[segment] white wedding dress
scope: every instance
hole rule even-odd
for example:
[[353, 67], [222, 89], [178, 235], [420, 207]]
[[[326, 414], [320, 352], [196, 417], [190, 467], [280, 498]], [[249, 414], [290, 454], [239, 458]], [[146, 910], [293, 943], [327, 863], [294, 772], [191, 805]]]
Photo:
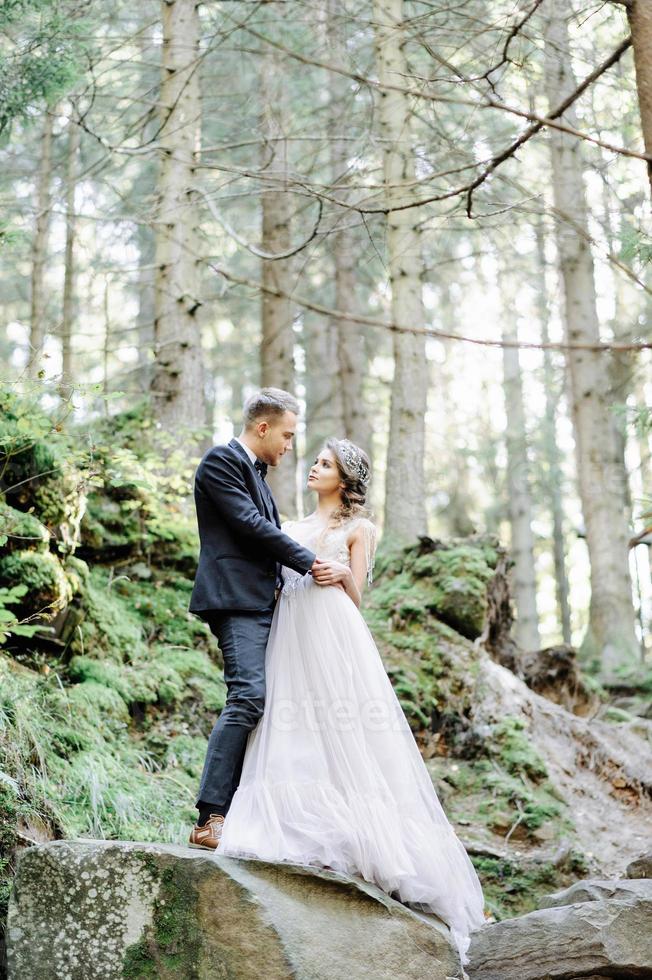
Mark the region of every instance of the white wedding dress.
[[[465, 965], [470, 931], [484, 924], [482, 888], [473, 865], [447, 819], [370, 632], [358, 608], [341, 588], [317, 585], [311, 577], [283, 567], [284, 585], [275, 609], [266, 652], [266, 702], [262, 717], [248, 738], [241, 779], [224, 822], [218, 855], [326, 867], [362, 878], [377, 885], [398, 900], [439, 916], [448, 926]], [[284, 523], [282, 530], [321, 557], [351, 563], [347, 541], [358, 521], [363, 523], [369, 581], [374, 563], [375, 527], [369, 520], [359, 517], [319, 534], [311, 520]]]

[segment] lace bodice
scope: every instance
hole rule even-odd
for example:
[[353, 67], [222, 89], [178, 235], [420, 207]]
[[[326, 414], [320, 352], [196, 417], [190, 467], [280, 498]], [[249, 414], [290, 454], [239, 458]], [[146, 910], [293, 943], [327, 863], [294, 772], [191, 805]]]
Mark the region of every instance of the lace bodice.
[[[313, 551], [318, 557], [350, 565], [350, 552], [348, 542], [357, 527], [362, 526], [365, 545], [367, 576], [368, 585], [372, 583], [376, 544], [376, 526], [366, 517], [354, 517], [334, 528], [322, 529], [308, 518], [300, 521], [285, 521], [282, 525], [282, 530], [296, 541]], [[292, 587], [291, 583], [297, 573], [284, 567], [283, 574], [287, 586]]]

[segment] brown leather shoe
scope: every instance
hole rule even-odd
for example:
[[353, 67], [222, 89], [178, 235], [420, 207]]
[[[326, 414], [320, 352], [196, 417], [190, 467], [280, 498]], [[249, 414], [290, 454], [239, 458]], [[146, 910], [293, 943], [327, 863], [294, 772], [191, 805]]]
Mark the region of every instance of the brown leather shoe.
[[189, 846], [200, 849], [214, 850], [218, 848], [220, 843], [224, 819], [224, 815], [211, 813], [208, 819], [204, 825], [200, 826], [196, 824], [192, 830], [189, 839]]

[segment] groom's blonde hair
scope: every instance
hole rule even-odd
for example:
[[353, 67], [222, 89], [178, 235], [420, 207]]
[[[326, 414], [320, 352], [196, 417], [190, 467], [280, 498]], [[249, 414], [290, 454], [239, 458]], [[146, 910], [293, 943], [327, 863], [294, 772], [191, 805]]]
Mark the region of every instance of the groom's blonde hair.
[[300, 405], [295, 396], [284, 390], [272, 387], [265, 387], [255, 392], [246, 399], [243, 408], [243, 428], [248, 428], [261, 418], [269, 419], [278, 417], [289, 411], [297, 415], [300, 411]]

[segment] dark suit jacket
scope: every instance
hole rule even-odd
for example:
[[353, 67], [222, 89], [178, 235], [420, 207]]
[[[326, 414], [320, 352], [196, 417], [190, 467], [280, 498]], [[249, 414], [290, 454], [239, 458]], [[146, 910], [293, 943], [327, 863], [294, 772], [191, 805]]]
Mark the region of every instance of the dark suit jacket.
[[188, 610], [204, 618], [202, 613], [209, 610], [236, 610], [261, 611], [273, 605], [277, 574], [277, 562], [303, 573], [309, 572], [316, 556], [281, 531], [278, 512], [271, 496], [268, 503], [257, 472], [242, 446], [233, 438], [228, 445], [215, 445], [204, 455], [195, 473], [194, 494], [200, 540], [199, 562]]

